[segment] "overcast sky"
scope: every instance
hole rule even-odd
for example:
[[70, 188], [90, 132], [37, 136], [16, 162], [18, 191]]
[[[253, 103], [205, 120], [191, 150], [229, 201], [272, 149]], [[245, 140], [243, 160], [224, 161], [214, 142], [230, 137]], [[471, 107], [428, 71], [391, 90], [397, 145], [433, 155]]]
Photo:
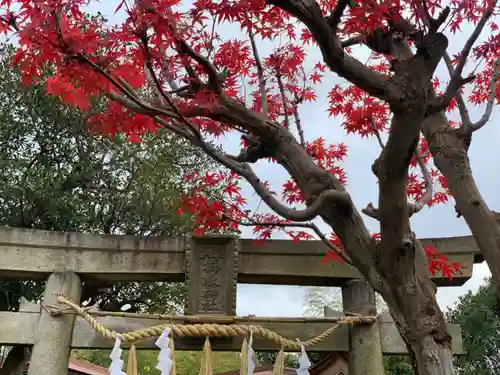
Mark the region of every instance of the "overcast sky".
[[[327, 114], [327, 94], [334, 84], [344, 82], [332, 73], [327, 73], [321, 85], [317, 87], [318, 101], [312, 104], [303, 105], [300, 109], [300, 115], [307, 140], [313, 140], [320, 136], [332, 143], [344, 142], [348, 147], [348, 157], [343, 164], [348, 176], [348, 190], [359, 210], [371, 202], [377, 202], [378, 190], [376, 180], [371, 171], [371, 165], [379, 154], [380, 148], [374, 138], [364, 139], [354, 135], [347, 136], [341, 126], [342, 119], [329, 118]], [[238, 288], [237, 315], [255, 314], [259, 316], [301, 316], [304, 311], [303, 297], [305, 289], [295, 286], [250, 285], [239, 284]], [[500, 155], [500, 148], [497, 143], [500, 138], [500, 128], [495, 124], [499, 117], [496, 107], [489, 124], [474, 135], [469, 154], [475, 179], [483, 196], [492, 210], [500, 210], [500, 203], [498, 166], [495, 161]], [[427, 208], [412, 218], [412, 228], [418, 237], [447, 237], [469, 235], [470, 231], [463, 219], [456, 219], [453, 203]], [[451, 307], [459, 296], [470, 290], [476, 290], [490, 274], [488, 267], [485, 263], [474, 266], [474, 276], [462, 287], [439, 288], [438, 293], [438, 301], [442, 308]], [[288, 179], [287, 173], [280, 167], [261, 162], [255, 168], [258, 175], [277, 189]], [[114, 0], [104, 0], [98, 5], [92, 5], [92, 11], [99, 10], [115, 23], [123, 17], [113, 14], [118, 2]], [[450, 55], [459, 51], [471, 31], [470, 27], [465, 26], [462, 33], [450, 36], [449, 51]], [[238, 153], [239, 136], [229, 135], [220, 140], [228, 152]], [[241, 35], [237, 27], [226, 25], [218, 31], [224, 37]], [[256, 208], [259, 201], [251, 189], [245, 186], [245, 196], [249, 202], [249, 208]], [[311, 66], [322, 59], [319, 52], [313, 47], [308, 54], [306, 65]], [[469, 106], [471, 116], [474, 122], [481, 117], [483, 109]], [[378, 232], [378, 223], [367, 217], [366, 224], [371, 231]], [[446, 68], [442, 64], [438, 69], [438, 74], [441, 79], [448, 79]], [[260, 46], [260, 55], [264, 56], [272, 47], [272, 43]], [[322, 223], [322, 228], [328, 233], [328, 227]], [[360, 52], [360, 58], [365, 57], [366, 53]], [[243, 236], [249, 236], [249, 231], [245, 231]], [[261, 206], [261, 211], [266, 208]]]

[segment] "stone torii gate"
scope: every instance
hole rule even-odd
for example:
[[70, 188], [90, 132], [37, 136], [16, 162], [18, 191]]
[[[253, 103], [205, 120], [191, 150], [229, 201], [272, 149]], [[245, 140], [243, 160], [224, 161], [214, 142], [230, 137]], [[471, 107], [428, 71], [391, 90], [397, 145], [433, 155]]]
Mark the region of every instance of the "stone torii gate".
[[[286, 240], [268, 240], [258, 247], [251, 241], [228, 236], [188, 237], [148, 237], [93, 235], [10, 228], [1, 228], [0, 233], [0, 277], [4, 279], [47, 279], [43, 305], [58, 305], [57, 296], [63, 294], [77, 303], [80, 299], [82, 282], [90, 280], [115, 281], [154, 281], [187, 282], [188, 290], [185, 315], [213, 316], [234, 316], [236, 312], [236, 283], [332, 286], [342, 287], [344, 310], [365, 315], [374, 315], [376, 311], [374, 293], [355, 268], [343, 263], [322, 266], [319, 261], [329, 249], [320, 241], [306, 241], [298, 243]], [[29, 375], [65, 375], [71, 348], [110, 348], [114, 343], [99, 335], [82, 319], [73, 315], [52, 316], [46, 309], [30, 304], [23, 304], [20, 312], [0, 312], [0, 345], [33, 345]], [[381, 315], [376, 324], [340, 327], [334, 334], [313, 348], [314, 351], [349, 352], [349, 375], [383, 374], [382, 355], [407, 355], [407, 349], [394, 323], [388, 315]], [[469, 237], [422, 239], [424, 245], [434, 245], [452, 260], [463, 263], [463, 273], [449, 280], [437, 274], [434, 280], [437, 286], [462, 286], [472, 275], [472, 265], [483, 261], [473, 237]], [[288, 338], [317, 336], [332, 326], [331, 322], [318, 320], [299, 319], [266, 323], [260, 324]], [[98, 317], [98, 322], [117, 333], [145, 328], [151, 325], [151, 319], [124, 317]], [[242, 337], [212, 339], [212, 349], [222, 351], [240, 351]], [[176, 350], [200, 350], [203, 345], [203, 338], [174, 337]], [[453, 352], [459, 356], [463, 351], [460, 326], [449, 325]], [[254, 350], [279, 350], [277, 346], [270, 341], [255, 339]], [[153, 349], [154, 340], [144, 340], [136, 344], [137, 349]], [[261, 303], [266, 303], [264, 295]]]

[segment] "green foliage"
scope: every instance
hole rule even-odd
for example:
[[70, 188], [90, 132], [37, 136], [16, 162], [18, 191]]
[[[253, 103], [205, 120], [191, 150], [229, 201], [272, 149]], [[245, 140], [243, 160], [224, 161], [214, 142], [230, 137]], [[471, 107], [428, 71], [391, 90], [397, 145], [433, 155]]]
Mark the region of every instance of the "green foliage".
[[469, 292], [459, 298], [459, 301], [455, 308], [447, 312], [447, 320], [452, 323], [459, 324], [462, 329], [463, 344], [465, 351], [465, 356], [456, 358], [456, 367], [459, 375], [500, 375], [500, 326], [499, 307], [497, 302], [491, 280], [489, 278], [484, 285], [482, 285], [476, 293]]
[[388, 356], [384, 358], [384, 366], [386, 375], [414, 375], [413, 368], [410, 361], [408, 357], [396, 356]]
[[[202, 352], [175, 351], [176, 375], [191, 375], [199, 373], [201, 362]], [[214, 373], [236, 370], [240, 368], [240, 358], [239, 353], [231, 352], [212, 352], [212, 359]], [[158, 351], [152, 350], [139, 350], [137, 354], [138, 369], [139, 375], [158, 375], [158, 370], [154, 369], [158, 362]], [[107, 368], [111, 362], [109, 358], [110, 350], [96, 350], [92, 351], [82, 350], [76, 350], [72, 353], [76, 358], [83, 359]], [[128, 351], [123, 351], [122, 358], [127, 364]]]
[[[132, 144], [119, 137], [113, 138], [92, 134], [87, 125], [88, 113], [80, 113], [46, 94], [42, 83], [27, 87], [22, 84], [18, 71], [11, 66], [9, 54], [13, 50], [7, 46], [0, 60], [0, 180], [0, 226], [106, 234], [151, 235], [179, 235], [192, 232], [193, 223], [188, 215], [180, 216], [176, 214], [180, 193], [189, 187], [184, 180], [185, 175], [195, 170], [205, 170], [213, 167], [212, 161], [198, 149], [160, 129], [157, 133], [146, 136], [140, 144]], [[146, 302], [142, 309], [152, 312], [171, 313], [180, 309], [184, 306], [185, 285], [180, 283], [116, 283], [109, 286], [109, 291], [120, 300], [140, 299]], [[0, 310], [17, 311], [19, 298], [23, 296], [33, 301], [39, 301], [43, 292], [44, 281], [0, 281]], [[79, 351], [93, 363], [103, 360], [99, 351]], [[143, 366], [156, 366], [156, 357], [144, 356]]]
[[[148, 136], [138, 145], [126, 142], [118, 137], [114, 139], [89, 133], [87, 125], [88, 114], [83, 114], [46, 95], [43, 82], [26, 88], [22, 83], [18, 71], [9, 64], [11, 48], [7, 46], [0, 62], [0, 179], [0, 225], [27, 228], [94, 233], [144, 235], [180, 235], [192, 230], [192, 222], [188, 216], [178, 216], [175, 212], [178, 206], [180, 192], [186, 188], [183, 178], [187, 172], [212, 167], [211, 161], [201, 152], [163, 130]], [[184, 286], [161, 283], [113, 284], [111, 291], [125, 299], [140, 297], [150, 302], [148, 309], [155, 311], [170, 311], [183, 305]], [[32, 300], [39, 300], [43, 289], [43, 282], [9, 282], [0, 283], [0, 310], [17, 310], [19, 297], [23, 295]]]

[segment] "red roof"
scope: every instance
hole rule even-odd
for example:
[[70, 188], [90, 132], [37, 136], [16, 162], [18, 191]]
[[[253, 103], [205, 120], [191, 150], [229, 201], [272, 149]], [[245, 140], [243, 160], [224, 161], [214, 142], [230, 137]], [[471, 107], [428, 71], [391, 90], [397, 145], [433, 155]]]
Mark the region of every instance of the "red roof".
[[[255, 373], [266, 371], [272, 371], [273, 369], [273, 365], [266, 365], [262, 366], [257, 366], [254, 370]], [[240, 373], [240, 369], [226, 372], [222, 372], [215, 374], [218, 375], [239, 375]], [[284, 371], [284, 375], [293, 375], [297, 374], [295, 369], [291, 369], [285, 368]]]
[[101, 366], [96, 365], [84, 360], [79, 360], [70, 358], [68, 369], [78, 372], [85, 375], [108, 375], [108, 369]]

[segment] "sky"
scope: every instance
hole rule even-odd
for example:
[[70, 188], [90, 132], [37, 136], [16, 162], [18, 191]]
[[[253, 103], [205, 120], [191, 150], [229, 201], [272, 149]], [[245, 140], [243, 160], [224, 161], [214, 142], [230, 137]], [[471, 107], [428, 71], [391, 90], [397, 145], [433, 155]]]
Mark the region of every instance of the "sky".
[[[348, 156], [343, 164], [348, 178], [348, 190], [359, 211], [370, 202], [377, 202], [378, 191], [376, 178], [371, 171], [371, 165], [380, 153], [380, 148], [375, 138], [362, 139], [358, 136], [345, 134], [341, 126], [341, 118], [329, 118], [327, 112], [327, 93], [335, 84], [345, 82], [333, 73], [327, 73], [321, 85], [317, 87], [318, 101], [298, 108], [307, 140], [313, 140], [320, 136], [324, 137], [327, 142], [336, 143], [344, 142], [348, 147]], [[500, 211], [500, 196], [498, 192], [500, 177], [495, 162], [500, 155], [498, 144], [500, 137], [500, 128], [496, 123], [499, 119], [498, 108], [495, 108], [488, 124], [474, 135], [469, 154], [474, 177], [481, 193], [491, 209]], [[258, 316], [300, 316], [304, 314], [304, 288], [296, 286], [250, 285], [238, 284], [237, 315], [254, 314]], [[421, 238], [462, 236], [472, 234], [462, 218], [456, 219], [453, 203], [427, 208], [412, 217], [411, 223], [413, 231]], [[459, 296], [470, 290], [475, 291], [490, 274], [487, 264], [474, 265], [473, 277], [461, 287], [438, 288], [437, 296], [439, 304], [443, 310], [452, 307]], [[287, 173], [278, 166], [260, 162], [255, 167], [256, 172], [262, 180], [267, 180], [271, 187], [280, 187], [288, 178]], [[113, 14], [118, 2], [114, 0], [103, 0], [97, 5], [93, 4], [90, 8], [92, 12], [99, 10], [113, 22], [119, 22], [123, 17], [119, 14]], [[453, 35], [448, 34], [449, 44], [448, 52], [451, 56], [461, 50], [465, 39], [470, 35], [472, 28], [464, 26], [461, 33]], [[228, 152], [237, 153], [239, 146], [239, 136], [230, 134], [222, 138], [220, 142]], [[242, 188], [251, 208], [258, 207], [259, 200], [247, 185]], [[235, 37], [242, 34], [232, 25], [224, 25], [218, 29], [221, 35]], [[318, 51], [314, 48], [309, 51], [306, 66], [311, 66], [322, 59]], [[469, 106], [470, 114], [473, 121], [477, 121], [482, 115], [484, 108]], [[371, 232], [379, 232], [377, 222], [366, 217], [366, 223]], [[264, 56], [273, 46], [273, 42], [259, 45], [260, 55]], [[442, 63], [436, 72], [439, 77], [449, 77], [446, 69]], [[357, 56], [361, 61], [368, 56], [361, 50]], [[328, 228], [324, 223], [316, 222], [328, 234]], [[338, 294], [334, 288], [327, 288], [326, 293]], [[250, 237], [250, 230], [242, 232], [244, 237]], [[267, 207], [263, 204], [259, 206], [262, 213]], [[470, 71], [466, 68], [464, 76]], [[457, 119], [454, 114], [451, 119]]]

